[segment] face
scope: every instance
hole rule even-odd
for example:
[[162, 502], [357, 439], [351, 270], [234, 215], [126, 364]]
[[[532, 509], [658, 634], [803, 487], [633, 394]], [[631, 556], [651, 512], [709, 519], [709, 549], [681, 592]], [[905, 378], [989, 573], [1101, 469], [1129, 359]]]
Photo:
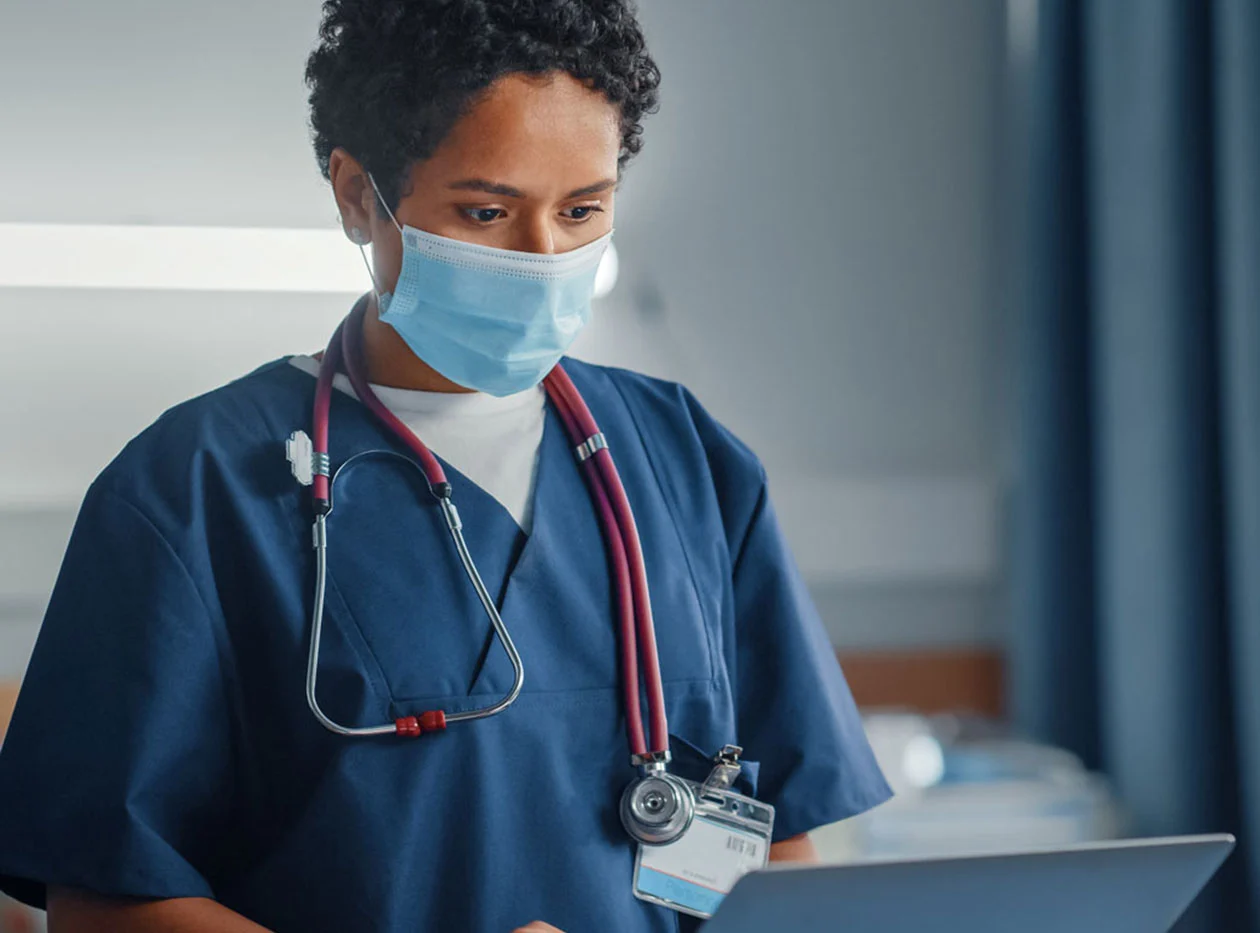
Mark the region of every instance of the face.
[[[395, 214], [399, 223], [446, 237], [517, 251], [558, 254], [584, 245], [611, 231], [621, 137], [620, 116], [615, 106], [565, 73], [536, 77], [511, 74], [492, 84], [428, 159], [413, 165]], [[401, 242], [398, 230], [380, 205], [361, 165], [343, 150], [336, 150], [330, 159], [330, 175], [348, 237], [353, 226], [370, 235], [379, 289], [393, 290], [401, 265]]]

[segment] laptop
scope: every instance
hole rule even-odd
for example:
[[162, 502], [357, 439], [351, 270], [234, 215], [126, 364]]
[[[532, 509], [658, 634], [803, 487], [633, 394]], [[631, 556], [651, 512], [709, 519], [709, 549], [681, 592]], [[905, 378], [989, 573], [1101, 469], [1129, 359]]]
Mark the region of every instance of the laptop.
[[970, 857], [872, 861], [833, 866], [775, 866], [742, 877], [704, 928], [705, 933], [878, 933], [1054, 933], [1100, 931], [1111, 933], [1166, 933], [1194, 899], [1234, 847], [1235, 839], [1227, 834], [1092, 843], [1059, 848]]

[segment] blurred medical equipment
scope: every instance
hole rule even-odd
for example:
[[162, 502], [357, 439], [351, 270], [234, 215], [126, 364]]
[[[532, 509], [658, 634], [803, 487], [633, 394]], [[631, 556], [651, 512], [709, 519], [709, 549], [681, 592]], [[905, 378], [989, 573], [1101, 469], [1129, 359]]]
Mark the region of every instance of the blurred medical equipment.
[[1121, 810], [1104, 778], [1088, 772], [1076, 757], [1062, 750], [1008, 737], [987, 721], [953, 716], [926, 717], [912, 713], [874, 712], [864, 715], [864, 725], [883, 772], [897, 795], [888, 803], [848, 822], [816, 832], [819, 846], [827, 860], [979, 854], [1032, 847], [1067, 845], [1118, 838], [1125, 828]]

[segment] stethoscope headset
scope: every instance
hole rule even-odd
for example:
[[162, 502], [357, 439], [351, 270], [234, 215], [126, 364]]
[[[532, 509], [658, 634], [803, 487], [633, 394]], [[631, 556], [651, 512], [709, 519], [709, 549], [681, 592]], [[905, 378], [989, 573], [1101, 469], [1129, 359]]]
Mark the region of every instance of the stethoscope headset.
[[[524, 664], [469, 552], [444, 468], [426, 445], [381, 402], [366, 379], [361, 342], [363, 319], [369, 301], [365, 295], [333, 334], [320, 362], [313, 409], [313, 440], [298, 431], [290, 437], [288, 450], [295, 474], [310, 481], [314, 513], [313, 542], [316, 558], [316, 576], [306, 680], [306, 698], [313, 715], [330, 732], [349, 737], [393, 735], [417, 737], [445, 730], [449, 725], [483, 719], [503, 712], [515, 702], [524, 684]], [[334, 375], [344, 370], [360, 402], [412, 452], [440, 509], [467, 576], [514, 670], [514, 681], [505, 695], [491, 705], [462, 712], [431, 710], [376, 726], [346, 726], [333, 721], [319, 706], [316, 690], [327, 571], [327, 518], [333, 507], [329, 449], [330, 413]], [[666, 712], [648, 585], [641, 544], [629, 502], [605, 438], [576, 387], [559, 364], [543, 381], [547, 395], [563, 422], [585, 476], [609, 554], [617, 619], [624, 709], [632, 765], [641, 771], [620, 796], [620, 818], [628, 834], [644, 845], [663, 845], [678, 839], [692, 824], [696, 802], [692, 787], [668, 771], [670, 756]], [[640, 664], [648, 711], [650, 743], [645, 736], [641, 707]]]

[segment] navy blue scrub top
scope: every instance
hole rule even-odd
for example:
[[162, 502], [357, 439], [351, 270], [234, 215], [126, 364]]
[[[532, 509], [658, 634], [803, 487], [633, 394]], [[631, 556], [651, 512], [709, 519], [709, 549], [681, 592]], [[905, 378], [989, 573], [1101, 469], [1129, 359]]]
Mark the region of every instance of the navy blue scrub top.
[[[41, 907], [46, 883], [147, 898], [211, 897], [274, 931], [456, 931], [503, 933], [536, 918], [572, 933], [693, 930], [692, 920], [632, 897], [633, 845], [618, 822], [618, 796], [633, 777], [624, 727], [610, 582], [603, 537], [562, 423], [549, 411], [541, 447], [532, 533], [527, 538], [494, 498], [447, 466], [471, 550], [525, 661], [524, 691], [504, 714], [421, 738], [340, 738], [321, 727], [305, 705], [304, 683], [313, 579], [309, 493], [291, 477], [283, 442], [294, 429], [309, 430], [314, 379], [282, 360], [169, 411], [130, 444], [92, 485], [82, 506], [0, 756], [0, 888]], [[708, 770], [692, 748], [710, 755], [729, 742], [746, 749], [745, 788], [776, 807], [776, 841], [864, 811], [889, 797], [840, 669], [778, 526], [758, 459], [675, 384], [570, 360], [564, 364], [608, 438], [635, 513], [646, 556], [669, 720], [680, 771], [701, 780]], [[481, 706], [508, 690], [513, 671], [478, 604], [418, 467], [389, 456], [357, 461], [337, 482], [329, 524], [330, 566], [319, 689], [323, 709], [341, 723], [374, 725], [436, 707], [452, 711]], [[332, 402], [332, 465], [362, 450], [405, 450], [358, 402], [337, 391]]]

